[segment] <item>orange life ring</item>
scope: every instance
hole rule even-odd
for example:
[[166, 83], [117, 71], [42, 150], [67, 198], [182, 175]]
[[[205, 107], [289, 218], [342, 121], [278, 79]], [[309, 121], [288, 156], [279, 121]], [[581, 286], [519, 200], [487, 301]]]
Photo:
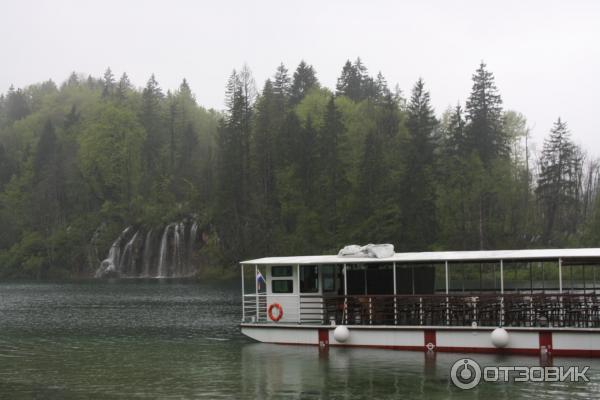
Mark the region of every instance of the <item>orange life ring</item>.
[[[268, 308], [268, 315], [271, 320], [275, 322], [279, 321], [282, 318], [283, 314], [283, 310], [281, 306], [277, 303], [272, 303]], [[278, 311], [278, 312], [276, 316], [273, 315], [273, 310], [275, 307]]]

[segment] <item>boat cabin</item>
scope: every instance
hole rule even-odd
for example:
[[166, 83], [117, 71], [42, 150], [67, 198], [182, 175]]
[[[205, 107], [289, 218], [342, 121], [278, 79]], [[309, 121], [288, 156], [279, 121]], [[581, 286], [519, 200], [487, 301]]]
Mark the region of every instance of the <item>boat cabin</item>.
[[241, 262], [243, 306], [243, 323], [280, 324], [430, 326], [584, 327], [589, 328], [600, 327], [600, 302], [597, 295], [600, 260], [600, 249], [551, 249], [543, 250], [487, 251], [399, 253], [383, 259], [328, 256], [273, 257]]

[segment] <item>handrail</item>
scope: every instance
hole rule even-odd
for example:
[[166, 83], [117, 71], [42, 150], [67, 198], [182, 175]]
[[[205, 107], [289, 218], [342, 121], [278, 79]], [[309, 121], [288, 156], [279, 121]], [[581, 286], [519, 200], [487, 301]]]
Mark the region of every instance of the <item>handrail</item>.
[[360, 325], [429, 325], [470, 326], [474, 323], [480, 326], [573, 327], [588, 327], [600, 328], [600, 295], [589, 293], [573, 293], [508, 294], [480, 295], [476, 294], [450, 295], [443, 294], [423, 295], [300, 295], [300, 322], [308, 321], [328, 324], [333, 322], [337, 324]]
[[[286, 298], [298, 297], [298, 323], [319, 324], [375, 325], [470, 326], [474, 323], [481, 326], [561, 327], [600, 328], [600, 294], [583, 293], [520, 293], [490, 294], [486, 293], [444, 294], [389, 295], [285, 294]], [[258, 294], [244, 294], [243, 299], [244, 318], [246, 322], [268, 322], [267, 311], [269, 297], [278, 297], [282, 295]]]

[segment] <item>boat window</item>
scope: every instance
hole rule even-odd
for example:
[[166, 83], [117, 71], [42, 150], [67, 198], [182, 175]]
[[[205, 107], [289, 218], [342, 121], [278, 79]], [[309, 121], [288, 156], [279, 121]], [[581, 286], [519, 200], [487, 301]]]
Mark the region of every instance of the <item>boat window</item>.
[[322, 272], [323, 292], [334, 292], [336, 289], [335, 285], [336, 271], [336, 265], [324, 265], [320, 267]]
[[318, 282], [318, 267], [313, 265], [309, 266], [300, 266], [300, 293], [315, 293], [319, 291]]
[[292, 276], [292, 266], [273, 266], [271, 269], [271, 276], [274, 277], [288, 277]]
[[293, 281], [291, 280], [273, 280], [272, 283], [272, 293], [293, 293]]

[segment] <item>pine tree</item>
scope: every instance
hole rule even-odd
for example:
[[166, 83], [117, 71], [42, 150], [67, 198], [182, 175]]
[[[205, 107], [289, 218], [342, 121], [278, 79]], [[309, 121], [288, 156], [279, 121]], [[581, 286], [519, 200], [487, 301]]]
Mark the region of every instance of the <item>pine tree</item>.
[[153, 73], [142, 92], [142, 101], [140, 117], [140, 121], [146, 132], [144, 148], [144, 167], [146, 171], [146, 181], [143, 186], [150, 192], [158, 176], [165, 168], [165, 164], [161, 157], [162, 148], [164, 144], [163, 131], [164, 126], [162, 112], [162, 103], [164, 96]]
[[35, 196], [38, 203], [42, 207], [34, 212], [38, 229], [45, 231], [48, 235], [54, 226], [60, 223], [61, 217], [61, 201], [64, 196], [64, 182], [60, 159], [58, 138], [57, 138], [54, 127], [51, 121], [46, 121], [38, 142], [33, 163], [33, 176]]
[[458, 104], [452, 111], [449, 118], [448, 128], [446, 134], [446, 144], [445, 148], [449, 156], [454, 157], [462, 157], [467, 156], [465, 130], [465, 121], [463, 117], [463, 111], [461, 106]]
[[193, 155], [198, 143], [197, 133], [193, 119], [193, 111], [196, 106], [195, 98], [191, 91], [189, 84], [184, 78], [176, 95], [177, 120], [175, 126], [177, 138], [175, 141], [175, 150], [178, 161], [176, 167], [180, 172], [181, 176], [185, 179], [191, 179], [193, 172]]
[[423, 80], [419, 79], [413, 88], [411, 97], [408, 107], [408, 119], [406, 124], [409, 132], [409, 138], [406, 147], [406, 172], [403, 182], [403, 202], [404, 238], [401, 245], [407, 250], [424, 250], [430, 248], [435, 242], [437, 238], [436, 197], [434, 182], [435, 149], [434, 132], [437, 122], [430, 101], [430, 94], [425, 90]]
[[250, 227], [248, 221], [250, 190], [250, 146], [251, 124], [255, 94], [254, 81], [248, 67], [244, 65], [239, 74], [235, 69], [228, 80], [226, 94], [226, 102], [227, 108], [225, 117], [220, 124], [218, 135], [218, 145], [219, 159], [218, 174], [219, 190], [217, 198], [220, 211], [218, 219], [221, 237], [232, 258], [237, 259], [248, 250]]
[[253, 229], [257, 247], [264, 251], [272, 251], [275, 240], [274, 234], [277, 226], [277, 217], [279, 213], [279, 206], [277, 201], [276, 184], [276, 136], [281, 126], [281, 103], [286, 101], [285, 86], [285, 71], [282, 65], [278, 70], [275, 80], [277, 87], [267, 78], [262, 93], [257, 102], [256, 108], [254, 130], [252, 139], [251, 156], [253, 171], [252, 185], [253, 189], [251, 195], [254, 200], [252, 207], [256, 216]]
[[341, 76], [338, 79], [336, 87], [336, 95], [342, 95], [346, 96], [352, 100], [357, 102], [369, 98], [375, 98], [377, 94], [377, 84], [370, 76], [369, 78], [367, 69], [358, 57], [353, 64], [348, 60], [346, 62], [342, 70]]
[[13, 168], [11, 160], [10, 160], [4, 145], [0, 143], [0, 192], [4, 186], [10, 179], [13, 173]]
[[342, 121], [342, 116], [335, 103], [334, 97], [331, 96], [325, 112], [324, 123], [319, 136], [319, 167], [321, 175], [319, 190], [321, 199], [320, 209], [327, 242], [329, 246], [337, 244], [337, 240], [344, 222], [345, 205], [348, 201], [348, 190], [349, 184], [347, 178], [345, 155], [343, 149], [345, 143], [346, 129]]
[[102, 97], [105, 98], [111, 97], [114, 91], [115, 83], [114, 76], [110, 68], [111, 67], [108, 67], [105, 72], [103, 78], [103, 84]]
[[80, 84], [79, 79], [79, 78], [76, 72], [73, 71], [70, 75], [66, 83], [67, 86], [72, 87], [78, 86]]
[[391, 94], [390, 90], [388, 86], [387, 81], [381, 72], [379, 72], [374, 83], [374, 85], [375, 97], [380, 100], [384, 99], [387, 96]]
[[122, 102], [126, 100], [128, 92], [132, 89], [131, 83], [127, 74], [123, 73], [117, 85], [116, 92], [116, 97], [118, 101]]
[[495, 84], [494, 75], [486, 69], [486, 65], [482, 62], [472, 78], [473, 82], [472, 91], [467, 102], [466, 109], [467, 129], [466, 129], [468, 145], [471, 151], [475, 151], [486, 166], [489, 166], [493, 160], [499, 157], [507, 156], [509, 151], [507, 138], [502, 129], [502, 100]]
[[69, 113], [65, 116], [64, 123], [63, 125], [65, 130], [69, 130], [72, 127], [79, 122], [81, 115], [77, 108], [75, 104], [73, 104]]
[[360, 101], [362, 98], [362, 76], [360, 70], [348, 60], [347, 60], [343, 67], [340, 77], [338, 79], [336, 87], [336, 95], [340, 96], [343, 95], [355, 101]]
[[286, 104], [291, 94], [292, 87], [291, 86], [291, 78], [289, 77], [287, 68], [281, 63], [277, 68], [272, 84], [273, 94], [278, 98], [282, 99], [282, 103]]
[[536, 192], [544, 223], [542, 234], [542, 241], [548, 245], [560, 245], [563, 237], [574, 234], [576, 230], [578, 221], [577, 205], [579, 185], [578, 179], [581, 174], [581, 158], [580, 151], [570, 138], [570, 133], [565, 122], [558, 118], [550, 132], [549, 137], [545, 140], [540, 162], [540, 173], [538, 178]]
[[319, 83], [316, 77], [316, 73], [311, 65], [307, 65], [305, 61], [301, 61], [293, 75], [293, 81], [291, 89], [290, 102], [292, 106], [296, 105], [301, 102], [304, 97], [312, 88], [319, 87]]
[[9, 123], [15, 122], [25, 117], [31, 113], [30, 107], [28, 103], [27, 97], [21, 88], [15, 90], [13, 85], [11, 85], [7, 94], [6, 99], [6, 116]]

